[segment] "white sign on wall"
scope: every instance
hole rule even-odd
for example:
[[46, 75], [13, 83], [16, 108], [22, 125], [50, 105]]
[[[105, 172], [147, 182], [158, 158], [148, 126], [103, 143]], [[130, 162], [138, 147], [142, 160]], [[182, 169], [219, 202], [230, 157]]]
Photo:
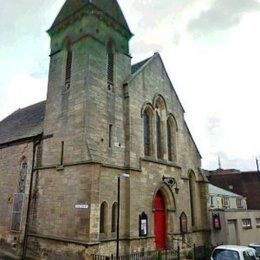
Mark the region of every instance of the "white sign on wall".
[[87, 204], [76, 204], [75, 207], [77, 209], [88, 209], [89, 207], [89, 205]]

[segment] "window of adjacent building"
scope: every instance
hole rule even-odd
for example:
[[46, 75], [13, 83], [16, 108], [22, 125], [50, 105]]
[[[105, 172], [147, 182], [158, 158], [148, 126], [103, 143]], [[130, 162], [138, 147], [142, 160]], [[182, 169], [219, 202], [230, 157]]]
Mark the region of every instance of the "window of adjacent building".
[[252, 226], [251, 219], [242, 219], [242, 227], [245, 228], [252, 228]]
[[214, 197], [212, 196], [210, 196], [210, 206], [213, 207], [214, 207]]
[[236, 200], [237, 208], [243, 208], [243, 202], [241, 198], [237, 198]]
[[72, 61], [72, 51], [70, 46], [69, 45], [67, 52], [66, 66], [65, 77], [65, 85], [66, 89], [69, 89], [70, 87], [71, 81], [71, 77]]
[[27, 168], [28, 168], [27, 165], [26, 159], [23, 159], [22, 163], [21, 164], [19, 176], [17, 192], [14, 196], [13, 208], [12, 212], [11, 229], [12, 231], [19, 232], [21, 228], [22, 216], [22, 212], [24, 200], [24, 196], [26, 184]]
[[103, 202], [100, 207], [100, 233], [105, 233], [106, 231], [106, 225], [107, 215], [107, 211], [108, 207], [106, 202]]
[[233, 190], [233, 185], [228, 185], [228, 188], [231, 190]]
[[229, 197], [223, 197], [222, 200], [223, 207], [227, 207], [225, 208], [229, 207]]
[[259, 227], [260, 227], [260, 218], [256, 218], [256, 226]]
[[161, 126], [161, 119], [159, 114], [157, 110], [156, 112], [156, 129], [157, 145], [157, 158], [159, 159], [163, 159], [162, 145], [162, 141]]
[[112, 42], [111, 41], [108, 43], [107, 50], [107, 78], [108, 90], [113, 90], [114, 82], [114, 54]]
[[111, 232], [116, 232], [117, 215], [117, 203], [115, 202], [112, 207], [112, 211], [111, 226]]

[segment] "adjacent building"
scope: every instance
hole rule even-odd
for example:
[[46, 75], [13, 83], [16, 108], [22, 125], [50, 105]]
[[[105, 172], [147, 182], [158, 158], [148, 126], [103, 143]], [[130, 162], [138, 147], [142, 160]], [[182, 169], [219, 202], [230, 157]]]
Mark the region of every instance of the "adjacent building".
[[132, 66], [129, 48], [129, 41], [133, 35], [116, 0], [67, 0], [48, 31], [51, 41], [49, 76], [47, 100], [19, 110], [0, 122], [0, 236], [1, 246], [11, 246], [17, 249], [28, 248], [37, 255], [50, 259], [75, 259], [90, 258], [92, 254], [105, 255], [116, 254], [117, 215], [119, 215], [119, 232], [120, 254], [177, 247], [179, 240], [204, 245], [209, 238], [209, 232], [207, 202], [207, 181], [201, 169], [201, 156], [184, 119], [184, 110], [158, 53]]
[[233, 169], [218, 169], [214, 171], [206, 171], [207, 177], [211, 184], [215, 185], [224, 189], [241, 195], [247, 198], [247, 205], [248, 209], [256, 210], [260, 210], [260, 172], [256, 171], [244, 172], [239, 170]]
[[247, 245], [260, 241], [260, 210], [248, 210], [247, 205], [246, 198], [242, 196], [215, 186], [209, 183], [209, 197], [208, 204], [210, 220], [212, 229], [211, 236], [211, 243], [214, 245], [222, 244], [241, 245]]

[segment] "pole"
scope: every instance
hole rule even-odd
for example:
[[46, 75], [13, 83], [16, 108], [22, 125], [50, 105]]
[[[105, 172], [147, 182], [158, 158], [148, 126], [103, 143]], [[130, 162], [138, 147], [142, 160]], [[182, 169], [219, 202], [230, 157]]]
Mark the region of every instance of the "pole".
[[117, 177], [118, 181], [117, 185], [118, 183], [117, 192], [117, 229], [116, 246], [116, 260], [119, 260], [119, 230], [120, 220], [119, 222], [120, 214], [120, 176]]
[[259, 162], [257, 158], [256, 159], [256, 164], [258, 173], [259, 171]]

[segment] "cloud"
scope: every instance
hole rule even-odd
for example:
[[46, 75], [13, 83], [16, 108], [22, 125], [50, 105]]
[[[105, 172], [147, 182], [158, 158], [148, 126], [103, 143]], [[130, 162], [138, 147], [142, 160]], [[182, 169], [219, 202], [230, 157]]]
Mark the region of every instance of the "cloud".
[[245, 14], [250, 12], [259, 11], [260, 9], [260, 3], [255, 0], [215, 0], [212, 5], [208, 10], [201, 11], [200, 15], [195, 19], [191, 20], [188, 25], [187, 30], [194, 38], [201, 37], [206, 37], [213, 36], [216, 34], [226, 33], [230, 29], [235, 26], [239, 24]]

